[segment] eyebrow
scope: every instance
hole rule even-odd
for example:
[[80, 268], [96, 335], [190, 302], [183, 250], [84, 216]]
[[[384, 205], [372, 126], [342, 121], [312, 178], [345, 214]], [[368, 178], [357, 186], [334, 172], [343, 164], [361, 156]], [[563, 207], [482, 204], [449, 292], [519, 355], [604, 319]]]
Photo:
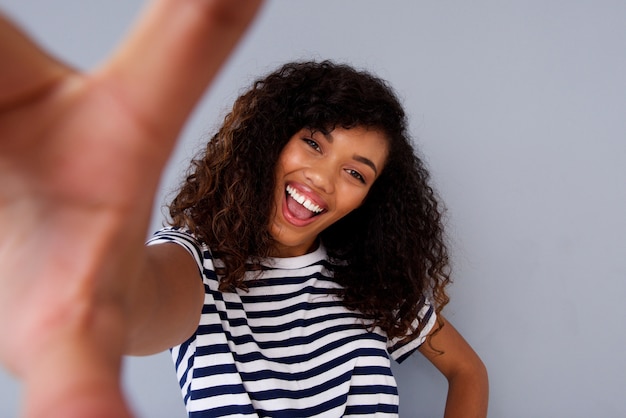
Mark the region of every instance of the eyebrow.
[[[377, 175], [378, 177], [378, 171], [375, 164], [369, 159], [365, 157], [355, 154], [354, 154], [352, 158], [356, 161], [360, 162], [368, 166], [374, 171], [376, 177]], [[330, 131], [329, 133], [323, 133], [323, 135], [329, 143], [332, 143], [334, 139]]]
[[374, 172], [376, 176], [378, 176], [378, 172], [376, 167], [374, 163], [372, 161], [365, 157], [358, 155], [354, 154], [352, 158], [357, 161], [362, 163], [370, 167]]

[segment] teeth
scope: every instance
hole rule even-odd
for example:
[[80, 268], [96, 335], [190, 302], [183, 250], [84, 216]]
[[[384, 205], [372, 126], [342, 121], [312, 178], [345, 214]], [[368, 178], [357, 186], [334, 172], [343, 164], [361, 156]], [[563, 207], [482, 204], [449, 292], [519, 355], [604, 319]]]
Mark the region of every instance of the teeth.
[[293, 187], [287, 185], [286, 189], [288, 194], [297, 202], [303, 206], [310, 211], [315, 213], [319, 213], [323, 211], [323, 209], [313, 202], [297, 192]]

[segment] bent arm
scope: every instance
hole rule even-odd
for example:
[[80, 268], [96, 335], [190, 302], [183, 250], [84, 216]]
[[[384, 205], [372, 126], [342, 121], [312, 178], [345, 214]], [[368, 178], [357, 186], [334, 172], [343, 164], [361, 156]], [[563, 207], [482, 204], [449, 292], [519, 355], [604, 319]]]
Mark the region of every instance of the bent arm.
[[[4, 17], [0, 18], [0, 225], [0, 362], [23, 381], [23, 417], [130, 417], [119, 383], [121, 357], [124, 352], [151, 353], [181, 341], [189, 332], [200, 311], [199, 279], [192, 259], [172, 246], [172, 254], [158, 254], [143, 247], [160, 173], [187, 115], [249, 23], [261, 2], [257, 0], [153, 0], [134, 31], [112, 58], [92, 74], [81, 75], [48, 55]], [[184, 272], [181, 277], [166, 274], [171, 265]], [[181, 320], [180, 330], [171, 325]]]
[[486, 368], [479, 357], [455, 328], [444, 318], [444, 325], [438, 333], [429, 337], [419, 350], [446, 378], [448, 382], [448, 393], [444, 418], [483, 418], [487, 416], [488, 400], [488, 377]]

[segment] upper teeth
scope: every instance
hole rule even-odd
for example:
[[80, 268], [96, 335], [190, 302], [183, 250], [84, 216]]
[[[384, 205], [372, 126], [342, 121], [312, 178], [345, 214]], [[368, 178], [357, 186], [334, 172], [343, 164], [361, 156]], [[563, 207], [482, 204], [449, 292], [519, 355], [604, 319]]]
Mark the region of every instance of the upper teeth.
[[310, 211], [315, 213], [319, 213], [323, 210], [321, 207], [314, 203], [309, 199], [304, 196], [299, 194], [293, 187], [287, 185], [286, 189], [288, 194], [297, 202], [303, 206]]

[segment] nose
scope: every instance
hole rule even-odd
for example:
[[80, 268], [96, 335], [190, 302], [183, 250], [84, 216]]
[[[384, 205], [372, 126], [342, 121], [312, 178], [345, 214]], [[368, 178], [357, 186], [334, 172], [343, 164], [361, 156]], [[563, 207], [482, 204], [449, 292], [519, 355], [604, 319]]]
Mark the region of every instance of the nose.
[[328, 194], [333, 193], [335, 189], [335, 168], [329, 163], [319, 161], [309, 166], [305, 171], [305, 176], [313, 187]]

